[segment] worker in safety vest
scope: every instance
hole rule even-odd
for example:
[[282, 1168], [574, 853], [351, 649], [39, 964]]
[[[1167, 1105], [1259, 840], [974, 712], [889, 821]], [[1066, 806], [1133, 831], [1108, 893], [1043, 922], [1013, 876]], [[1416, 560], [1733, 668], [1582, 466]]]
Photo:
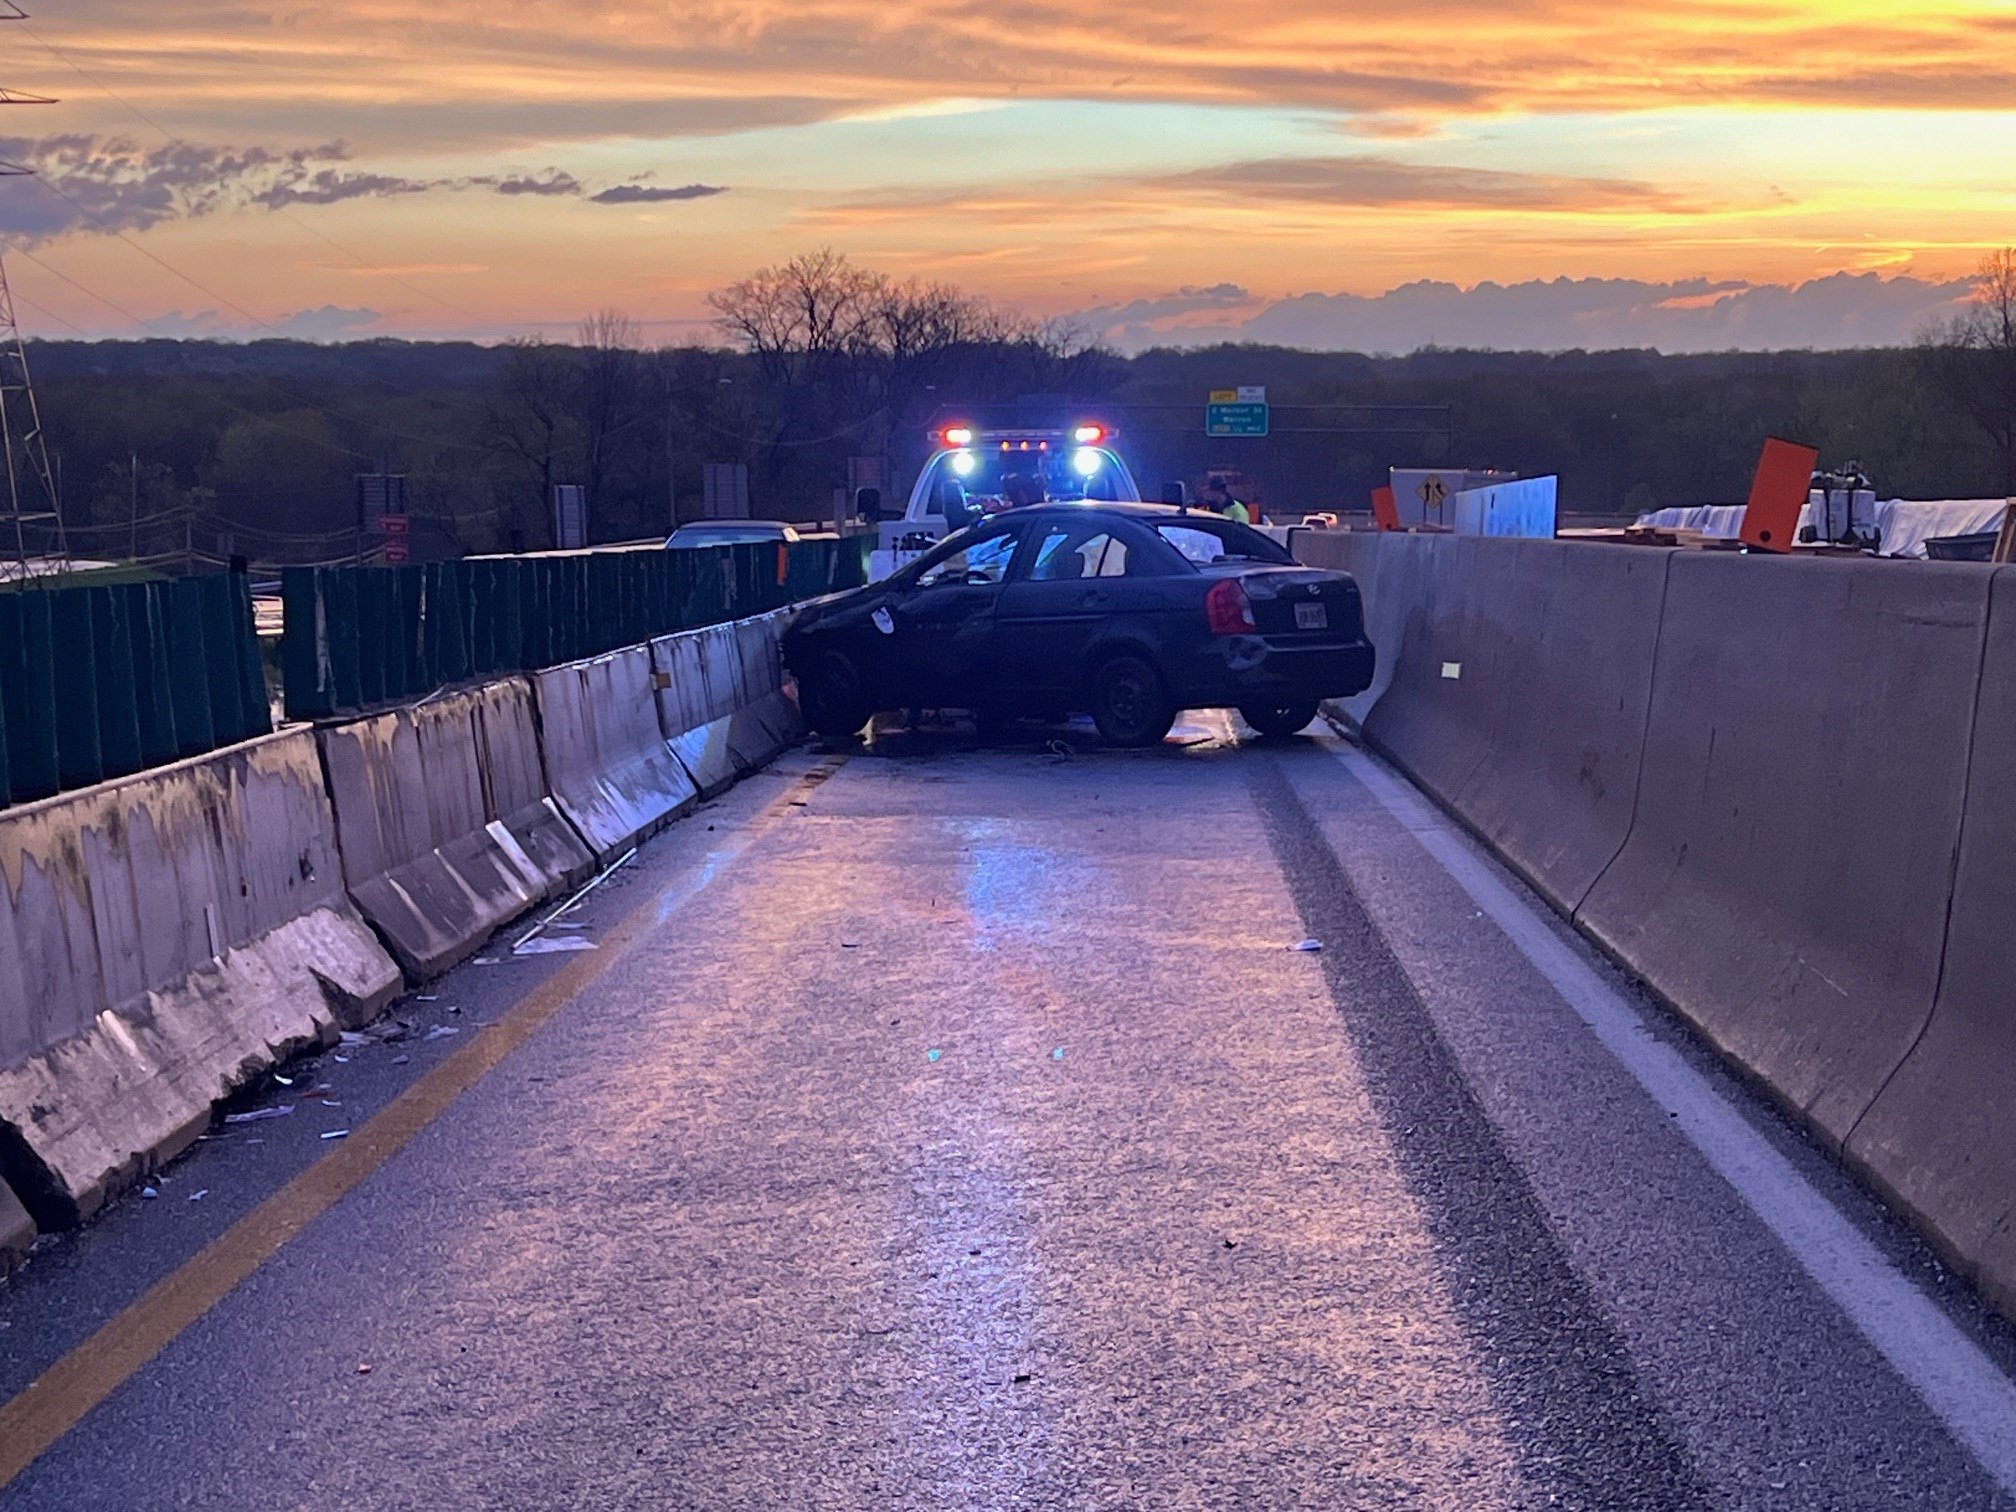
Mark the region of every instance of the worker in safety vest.
[[1252, 513], [1248, 506], [1236, 499], [1232, 494], [1225, 478], [1218, 475], [1212, 475], [1207, 478], [1203, 500], [1205, 506], [1239, 523], [1252, 524]]

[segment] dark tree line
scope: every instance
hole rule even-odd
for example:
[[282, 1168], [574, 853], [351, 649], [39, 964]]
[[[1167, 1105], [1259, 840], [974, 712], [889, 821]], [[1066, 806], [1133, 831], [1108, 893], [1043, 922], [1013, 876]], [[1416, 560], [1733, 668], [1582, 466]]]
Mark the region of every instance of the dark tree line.
[[[1543, 354], [1429, 350], [1398, 358], [1248, 346], [1117, 356], [1067, 329], [1028, 321], [948, 285], [890, 279], [829, 252], [800, 257], [716, 293], [717, 343], [652, 349], [621, 311], [592, 315], [571, 340], [503, 343], [42, 342], [29, 349], [76, 550], [97, 557], [245, 554], [262, 562], [338, 560], [354, 548], [356, 474], [403, 472], [422, 553], [544, 547], [552, 484], [584, 486], [596, 540], [647, 538], [699, 513], [704, 463], [745, 463], [759, 515], [827, 520], [852, 458], [886, 458], [899, 487], [922, 454], [934, 416], [1042, 394], [1112, 417], [1146, 489], [1217, 466], [1242, 469], [1276, 512], [1359, 507], [1389, 466], [1427, 463], [1559, 472], [1568, 511], [1617, 515], [1669, 504], [1740, 500], [1762, 438], [1773, 433], [1815, 444], [1829, 466], [1858, 461], [1886, 495], [1944, 497], [2016, 494], [2016, 253], [1985, 263], [1978, 303], [1913, 349], [1667, 356], [1645, 351]], [[1201, 422], [1208, 390], [1265, 383], [1278, 429], [1265, 441], [1206, 442]], [[1446, 407], [1447, 426], [1383, 425], [1364, 406]]]

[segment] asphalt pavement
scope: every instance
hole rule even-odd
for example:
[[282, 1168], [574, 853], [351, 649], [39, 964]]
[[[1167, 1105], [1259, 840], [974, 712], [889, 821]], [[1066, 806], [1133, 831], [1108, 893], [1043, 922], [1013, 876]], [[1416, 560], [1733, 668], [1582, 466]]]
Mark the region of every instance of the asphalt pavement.
[[[360, 1039], [256, 1088], [191, 1156], [0, 1286], [0, 1395], [31, 1404], [53, 1442], [0, 1492], [0, 1509], [803, 1507], [2011, 1508], [2015, 1455], [1970, 1410], [2009, 1390], [2011, 1335], [1867, 1196], [1531, 898], [1338, 736], [1246, 744], [1221, 716], [1194, 716], [1154, 752], [1110, 752], [1076, 725], [985, 746], [960, 726], [885, 731], [863, 746], [802, 749], [675, 826], [519, 950], [522, 925]], [[1585, 974], [1728, 1124], [1720, 1144], [1599, 1032], [1559, 963]], [[1900, 1345], [1866, 1300], [1906, 1294], [1934, 1324]], [[1823, 1207], [1836, 1238], [1785, 1222], [1780, 1202]], [[1862, 1291], [1838, 1280], [1844, 1243], [1869, 1275]]]

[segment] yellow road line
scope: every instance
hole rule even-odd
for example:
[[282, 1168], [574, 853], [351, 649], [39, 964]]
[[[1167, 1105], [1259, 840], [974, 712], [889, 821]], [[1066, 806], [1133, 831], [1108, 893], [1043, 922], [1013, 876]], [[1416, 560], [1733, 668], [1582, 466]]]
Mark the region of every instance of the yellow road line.
[[[661, 923], [659, 907], [636, 908], [604, 936], [596, 953], [580, 955], [535, 987], [505, 1015], [435, 1067], [353, 1133], [105, 1324], [0, 1408], [0, 1489], [326, 1210], [378, 1169], [561, 1009], [622, 959], [636, 939]], [[831, 775], [835, 762], [805, 775], [753, 815], [745, 832], [750, 842], [789, 813], [794, 801]]]

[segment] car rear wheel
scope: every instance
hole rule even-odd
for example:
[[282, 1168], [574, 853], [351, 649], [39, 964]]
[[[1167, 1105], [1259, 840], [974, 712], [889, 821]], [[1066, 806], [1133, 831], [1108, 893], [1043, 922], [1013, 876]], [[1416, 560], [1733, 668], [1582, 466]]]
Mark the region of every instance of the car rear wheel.
[[847, 658], [837, 653], [828, 653], [811, 664], [798, 678], [801, 709], [807, 725], [819, 734], [833, 738], [844, 738], [858, 733], [872, 715], [858, 672]]
[[1239, 711], [1245, 722], [1264, 738], [1284, 738], [1298, 733], [1309, 725], [1317, 715], [1319, 704], [1317, 699], [1295, 699], [1276, 703], [1241, 705]]
[[1119, 655], [1101, 664], [1091, 679], [1089, 710], [1102, 737], [1114, 746], [1141, 747], [1159, 744], [1170, 729], [1178, 712], [1156, 669], [1140, 656]]

